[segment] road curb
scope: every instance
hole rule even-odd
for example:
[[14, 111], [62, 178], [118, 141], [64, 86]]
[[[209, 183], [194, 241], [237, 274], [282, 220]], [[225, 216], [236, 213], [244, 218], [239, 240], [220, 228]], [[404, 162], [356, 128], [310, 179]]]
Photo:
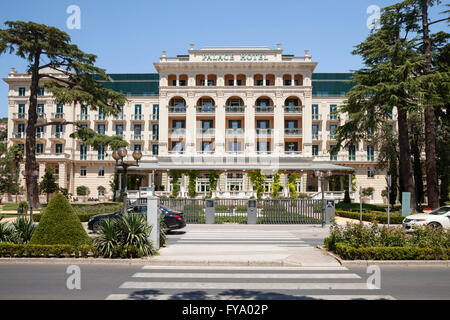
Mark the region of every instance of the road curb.
[[350, 266], [360, 266], [381, 265], [406, 266], [433, 266], [450, 267], [450, 260], [344, 260], [332, 252], [328, 250], [323, 246], [318, 246], [318, 248], [327, 250], [328, 254], [337, 260], [343, 267]]
[[222, 266], [273, 267], [307, 267], [324, 266], [315, 264], [313, 265], [290, 262], [286, 262], [281, 260], [277, 261], [254, 261], [250, 260], [246, 261], [233, 261], [211, 260], [154, 260], [153, 258], [147, 259], [115, 259], [93, 258], [0, 258], [0, 264], [61, 264], [65, 265], [69, 264], [78, 265], [140, 265], [165, 266]]

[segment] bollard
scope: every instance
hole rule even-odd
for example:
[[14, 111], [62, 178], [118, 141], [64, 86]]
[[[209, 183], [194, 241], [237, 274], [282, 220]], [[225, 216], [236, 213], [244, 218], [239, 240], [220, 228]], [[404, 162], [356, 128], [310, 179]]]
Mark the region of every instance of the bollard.
[[326, 208], [325, 212], [325, 216], [326, 220], [325, 221], [326, 224], [330, 224], [333, 217], [334, 219], [335, 215], [335, 204], [334, 200], [327, 200]]
[[257, 224], [257, 200], [253, 199], [249, 199], [251, 200], [248, 200], [247, 209], [248, 216], [247, 219], [247, 224]]
[[160, 200], [156, 197], [150, 196], [147, 199], [147, 221], [150, 226], [152, 226], [149, 239], [153, 245], [156, 250], [159, 250], [160, 246], [160, 215], [159, 204]]
[[212, 199], [206, 199], [205, 202], [205, 224], [215, 224], [215, 213], [214, 200]]

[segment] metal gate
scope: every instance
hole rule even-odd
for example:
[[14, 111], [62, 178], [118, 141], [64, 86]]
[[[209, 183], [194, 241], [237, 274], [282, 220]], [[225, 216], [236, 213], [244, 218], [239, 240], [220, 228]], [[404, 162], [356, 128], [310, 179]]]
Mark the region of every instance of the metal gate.
[[[325, 220], [324, 212], [322, 210], [322, 200], [292, 199], [263, 199], [257, 201], [257, 224], [323, 224]], [[230, 223], [247, 224], [248, 208], [248, 199], [214, 199], [215, 221], [216, 224]], [[173, 210], [183, 212], [187, 223], [190, 224], [205, 224], [205, 200], [201, 199], [160, 199], [160, 205]]]

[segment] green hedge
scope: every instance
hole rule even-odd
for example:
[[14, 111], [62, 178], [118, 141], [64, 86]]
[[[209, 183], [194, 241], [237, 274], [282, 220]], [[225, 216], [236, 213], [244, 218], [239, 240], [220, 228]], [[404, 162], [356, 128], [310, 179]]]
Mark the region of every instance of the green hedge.
[[[362, 220], [372, 222], [370, 221], [375, 221], [379, 223], [386, 224], [388, 223], [388, 219], [387, 215], [376, 214], [372, 213], [367, 213], [363, 212], [362, 215]], [[353, 219], [359, 220], [360, 218], [360, 214], [359, 212], [355, 212], [336, 210], [335, 215], [336, 213], [336, 216]], [[404, 217], [400, 216], [392, 215], [390, 217], [390, 223], [393, 224], [402, 224]]]
[[[340, 202], [336, 204], [336, 209], [339, 210], [339, 209], [345, 211], [359, 212], [360, 208], [360, 203], [348, 203]], [[365, 204], [363, 202], [362, 206], [363, 212], [381, 212], [385, 213], [386, 211], [387, 205]], [[401, 206], [397, 205], [393, 206], [391, 206], [391, 211], [399, 211], [401, 210]]]
[[335, 248], [335, 253], [345, 260], [448, 260], [450, 256], [450, 249], [437, 247], [433, 248], [403, 247], [378, 247], [356, 248], [343, 243], [336, 243]]
[[94, 246], [90, 245], [82, 245], [78, 246], [68, 245], [40, 245], [22, 244], [0, 243], [0, 257], [88, 257], [89, 254], [96, 255], [96, 251]]
[[[105, 214], [102, 212], [97, 212], [95, 213], [79, 213], [75, 215], [79, 218], [79, 220], [82, 222], [88, 222], [90, 217], [102, 214]], [[33, 214], [33, 221], [35, 222], [39, 222], [42, 215], [43, 214]]]

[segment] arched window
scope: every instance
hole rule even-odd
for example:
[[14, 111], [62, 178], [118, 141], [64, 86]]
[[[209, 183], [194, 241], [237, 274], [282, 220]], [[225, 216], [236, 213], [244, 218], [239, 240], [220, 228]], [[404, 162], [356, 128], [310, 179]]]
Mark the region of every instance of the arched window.
[[170, 106], [177, 106], [184, 107], [186, 106], [186, 102], [184, 98], [180, 97], [174, 97], [170, 100], [169, 105]]

